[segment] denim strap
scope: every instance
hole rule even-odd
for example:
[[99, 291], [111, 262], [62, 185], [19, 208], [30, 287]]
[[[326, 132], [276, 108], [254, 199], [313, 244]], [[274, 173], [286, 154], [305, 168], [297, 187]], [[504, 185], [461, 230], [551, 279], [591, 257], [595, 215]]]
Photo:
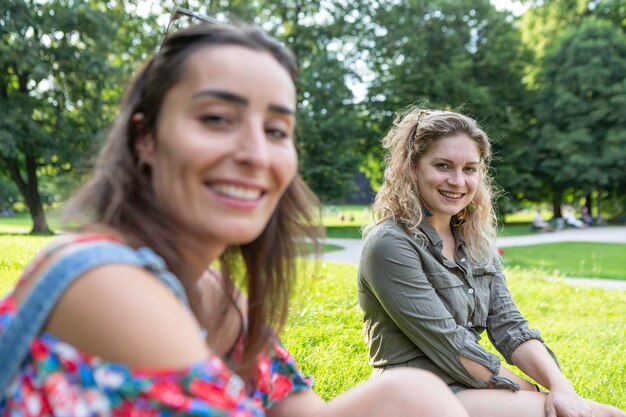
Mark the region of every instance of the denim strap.
[[80, 248], [64, 256], [44, 272], [20, 305], [16, 314], [9, 322], [0, 336], [0, 393], [1, 398], [13, 376], [27, 356], [32, 340], [38, 335], [52, 310], [60, 297], [67, 288], [82, 275], [90, 269], [107, 264], [127, 264], [142, 267], [151, 271], [166, 285], [171, 289], [183, 304], [189, 305], [182, 286], [176, 277], [167, 270], [164, 260], [146, 247], [135, 250], [122, 244], [110, 242], [96, 242], [81, 245]]

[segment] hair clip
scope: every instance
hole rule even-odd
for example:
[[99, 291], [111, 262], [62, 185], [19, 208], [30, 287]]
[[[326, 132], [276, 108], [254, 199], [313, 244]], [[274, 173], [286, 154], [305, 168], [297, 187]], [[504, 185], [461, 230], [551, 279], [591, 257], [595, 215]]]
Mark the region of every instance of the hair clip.
[[417, 128], [419, 123], [415, 123], [417, 124], [411, 129], [409, 136], [409, 141], [408, 139], [409, 146], [409, 150], [413, 148], [415, 141], [415, 137]]

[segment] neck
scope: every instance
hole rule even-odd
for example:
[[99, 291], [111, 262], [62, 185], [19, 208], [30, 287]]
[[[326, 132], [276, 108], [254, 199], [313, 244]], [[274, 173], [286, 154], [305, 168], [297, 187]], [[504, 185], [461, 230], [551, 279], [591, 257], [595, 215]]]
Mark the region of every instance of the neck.
[[452, 230], [450, 224], [451, 220], [451, 216], [442, 215], [434, 215], [425, 219], [437, 232], [441, 237], [451, 234]]
[[180, 247], [182, 255], [187, 266], [184, 276], [180, 278], [186, 288], [193, 288], [212, 263], [219, 258], [226, 248], [224, 244], [217, 244], [213, 242], [207, 242], [207, 239], [197, 236], [186, 236], [180, 240]]

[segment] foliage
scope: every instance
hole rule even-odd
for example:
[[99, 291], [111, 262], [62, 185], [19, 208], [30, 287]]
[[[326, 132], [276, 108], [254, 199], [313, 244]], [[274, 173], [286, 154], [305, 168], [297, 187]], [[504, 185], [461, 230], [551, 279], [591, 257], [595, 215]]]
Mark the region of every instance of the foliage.
[[12, 211], [13, 209], [14, 203], [18, 201], [19, 197], [19, 191], [13, 182], [10, 180], [1, 176], [0, 177], [0, 217], [3, 211]]
[[622, 0], [553, 0], [549, 1], [531, 0], [527, 2], [529, 9], [521, 18], [520, 27], [524, 44], [533, 51], [535, 60], [527, 63], [527, 81], [533, 84], [546, 54], [560, 39], [569, 29], [578, 26], [588, 17], [595, 17], [609, 22], [616, 27], [626, 31], [626, 11]]
[[[382, 161], [380, 142], [396, 112], [413, 103], [463, 111], [478, 119], [494, 140], [493, 174], [503, 195], [498, 202], [500, 215], [515, 211], [529, 202], [578, 202], [584, 197], [621, 215], [626, 204], [623, 134], [619, 111], [606, 110], [624, 108], [621, 46], [626, 28], [626, 11], [621, 0], [528, 0], [529, 10], [518, 19], [505, 11], [497, 11], [488, 0], [405, 0], [330, 0], [318, 3], [301, 0], [225, 0], [206, 2], [197, 0], [142, 2], [149, 10], [141, 13], [137, 2], [126, 0], [49, 0], [6, 0], [0, 16], [0, 176], [14, 182], [10, 187], [0, 178], [0, 201], [4, 203], [19, 191], [34, 217], [34, 230], [45, 231], [42, 202], [64, 200], [82, 179], [115, 112], [125, 83], [138, 65], [152, 52], [160, 39], [170, 9], [177, 5], [224, 20], [254, 22], [279, 38], [293, 50], [300, 64], [298, 123], [297, 132], [301, 174], [324, 201], [339, 201], [351, 191], [357, 170], [366, 173], [375, 189], [380, 185]], [[594, 93], [587, 98], [581, 86]]]
[[[381, 161], [379, 141], [390, 126], [394, 113], [413, 103], [445, 109], [459, 109], [477, 119], [495, 141], [494, 173], [502, 187], [511, 188], [516, 180], [515, 156], [518, 151], [529, 110], [522, 78], [526, 54], [511, 16], [507, 13], [497, 11], [487, 0], [451, 2], [442, 0], [435, 1], [414, 0], [403, 2], [377, 2], [371, 14], [374, 37], [370, 36], [365, 46], [370, 69], [374, 74], [369, 93], [367, 125], [371, 133], [367, 147], [370, 156], [366, 162], [369, 172], [375, 169], [375, 161]], [[506, 160], [498, 158], [506, 154]]]
[[0, 171], [7, 173], [18, 188], [30, 210], [34, 223], [33, 232], [46, 233], [48, 229], [43, 212], [39, 186], [41, 176], [53, 177], [69, 172], [78, 164], [86, 160], [85, 155], [92, 155], [99, 138], [111, 119], [122, 91], [121, 79], [129, 76], [130, 64], [134, 66], [136, 54], [144, 52], [147, 43], [143, 34], [143, 21], [126, 13], [128, 8], [123, 0], [110, 1], [106, 5], [100, 1], [86, 0], [77, 1], [53, 0], [45, 2], [30, 0], [10, 0], [0, 15]]
[[619, 109], [626, 105], [626, 83], [623, 76], [626, 72], [626, 34], [604, 21], [588, 18], [580, 26], [570, 30], [546, 57], [544, 68], [540, 75], [541, 85], [537, 106], [537, 129], [532, 148], [527, 148], [526, 164], [534, 176], [555, 190], [555, 212], [560, 195], [570, 188], [586, 195], [599, 190], [621, 194], [626, 188], [626, 116]]

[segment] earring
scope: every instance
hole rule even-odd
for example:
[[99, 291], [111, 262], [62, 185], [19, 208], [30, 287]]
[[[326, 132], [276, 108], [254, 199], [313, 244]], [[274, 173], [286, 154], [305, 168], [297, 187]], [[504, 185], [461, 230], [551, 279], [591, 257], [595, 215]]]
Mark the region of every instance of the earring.
[[421, 196], [419, 196], [419, 200], [421, 204], [422, 211], [425, 217], [432, 217], [433, 215], [433, 213], [429, 210]]
[[138, 157], [137, 164], [137, 166], [140, 172], [144, 174], [149, 175], [150, 171], [150, 165], [149, 165], [144, 161], [142, 157]]
[[453, 227], [457, 227], [461, 225], [466, 222], [469, 215], [473, 214], [478, 208], [478, 204], [472, 200], [463, 210], [458, 213], [452, 218], [451, 223]]
[[457, 227], [465, 223], [467, 215], [468, 208], [466, 206], [465, 208], [454, 216], [453, 216], [451, 220], [451, 224], [453, 227]]

